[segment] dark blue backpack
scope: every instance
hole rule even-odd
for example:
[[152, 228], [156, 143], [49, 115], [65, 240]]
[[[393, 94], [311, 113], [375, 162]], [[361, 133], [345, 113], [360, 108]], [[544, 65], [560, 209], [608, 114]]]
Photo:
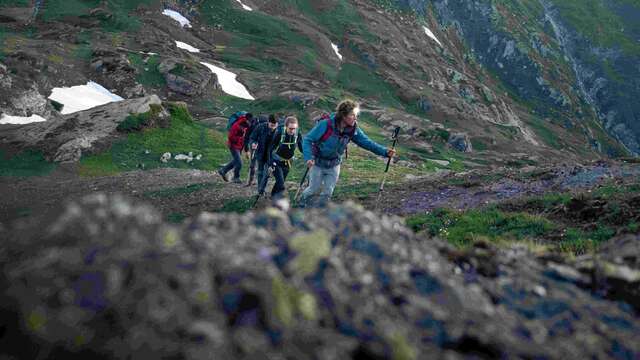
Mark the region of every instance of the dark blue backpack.
[[227, 126], [227, 130], [230, 130], [233, 124], [239, 120], [243, 118], [246, 118], [247, 114], [247, 112], [245, 111], [238, 111], [230, 116], [228, 120]]

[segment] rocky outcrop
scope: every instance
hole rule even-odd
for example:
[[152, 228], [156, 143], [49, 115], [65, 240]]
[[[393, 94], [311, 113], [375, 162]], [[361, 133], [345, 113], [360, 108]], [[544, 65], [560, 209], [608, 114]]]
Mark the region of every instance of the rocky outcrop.
[[129, 61], [125, 53], [103, 48], [99, 48], [92, 51], [91, 69], [95, 72], [96, 81], [110, 89], [115, 89], [118, 94], [123, 94], [125, 98], [139, 97], [144, 96], [146, 92], [144, 88], [136, 82], [136, 69]]
[[[0, 113], [5, 113], [12, 116], [28, 117], [34, 114], [39, 115], [45, 118], [51, 116], [52, 109], [49, 105], [48, 101], [38, 90], [34, 83], [30, 89], [22, 90], [14, 89], [14, 96], [6, 101], [0, 102]], [[7, 76], [6, 79], [6, 88], [10, 89], [13, 81], [11, 77]], [[3, 80], [2, 71], [0, 67], [0, 82]]]
[[451, 134], [447, 142], [450, 147], [457, 151], [462, 152], [472, 152], [473, 150], [471, 141], [468, 135], [464, 133], [455, 133]]
[[[15, 238], [0, 243], [3, 336], [0, 340], [0, 355], [22, 358], [44, 357], [65, 358], [73, 354], [89, 357], [116, 358], [252, 359], [257, 358], [333, 359], [366, 358], [378, 359], [467, 358], [637, 358], [640, 354], [640, 320], [627, 303], [598, 298], [583, 286], [590, 278], [562, 259], [537, 258], [522, 247], [499, 250], [481, 242], [469, 251], [457, 251], [439, 240], [419, 238], [403, 226], [400, 218], [380, 216], [350, 204], [315, 210], [284, 212], [271, 208], [261, 212], [238, 215], [203, 213], [178, 228], [164, 224], [159, 213], [144, 204], [134, 204], [121, 197], [97, 194], [71, 204], [46, 228], [46, 235], [31, 239]], [[606, 283], [614, 290], [618, 283]]]
[[[640, 233], [634, 234], [623, 234], [609, 240], [599, 249], [598, 254], [585, 256], [576, 261], [576, 265], [581, 272], [587, 275], [590, 280], [585, 287], [591, 289], [600, 296], [611, 299], [624, 301], [632, 306], [640, 314]], [[636, 203], [640, 203], [640, 198], [636, 198]]]
[[542, 68], [529, 56], [528, 51], [520, 46], [516, 46], [519, 40], [514, 33], [500, 29], [493, 20], [497, 16], [501, 16], [490, 2], [473, 1], [450, 2], [446, 1], [435, 1], [434, 6], [441, 23], [445, 26], [453, 26], [459, 35], [468, 45], [473, 54], [482, 65], [495, 74], [511, 89], [520, 97], [536, 103], [536, 110], [544, 113], [558, 106], [551, 95], [552, 89], [548, 83], [540, 83], [537, 79], [542, 77]]
[[205, 68], [199, 65], [195, 67], [185, 62], [175, 59], [164, 59], [158, 66], [158, 71], [163, 75], [170, 90], [183, 95], [192, 96], [201, 95], [210, 82], [213, 74]]
[[161, 106], [161, 101], [156, 95], [151, 96], [112, 103], [67, 115], [52, 115], [50, 119], [44, 122], [33, 123], [21, 126], [0, 126], [5, 129], [0, 136], [0, 143], [8, 144], [14, 147], [25, 149], [30, 148], [42, 149], [46, 157], [51, 160], [61, 162], [71, 162], [78, 161], [83, 153], [90, 153], [94, 147], [104, 142], [108, 142], [115, 135], [118, 124], [131, 114], [145, 113], [151, 110], [151, 105]]

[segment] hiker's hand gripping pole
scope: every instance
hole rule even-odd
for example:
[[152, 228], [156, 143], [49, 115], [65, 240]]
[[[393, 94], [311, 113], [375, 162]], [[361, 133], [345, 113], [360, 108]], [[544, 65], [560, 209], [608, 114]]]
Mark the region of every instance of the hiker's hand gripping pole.
[[[376, 211], [381, 200], [380, 199], [381, 195], [384, 189], [384, 186], [390, 165], [393, 156], [389, 156], [387, 162], [386, 167], [384, 173], [383, 179], [380, 185], [377, 199], [375, 207]], [[398, 140], [399, 130], [400, 132], [400, 127], [396, 127], [394, 130], [392, 137], [393, 141], [391, 150], [392, 149], [395, 153], [395, 148]]]

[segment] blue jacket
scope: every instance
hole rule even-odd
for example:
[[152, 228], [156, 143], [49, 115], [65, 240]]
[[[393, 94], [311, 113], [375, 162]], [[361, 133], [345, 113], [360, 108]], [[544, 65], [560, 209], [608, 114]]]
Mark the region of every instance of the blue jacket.
[[[339, 132], [335, 124], [335, 114], [332, 114], [330, 119], [321, 121], [304, 137], [303, 144], [303, 153], [305, 162], [309, 160], [328, 160], [337, 164], [341, 163], [342, 158], [349, 141], [348, 136], [349, 130]], [[351, 139], [357, 145], [380, 156], [387, 156], [387, 148], [373, 141], [363, 132], [361, 128], [357, 127]], [[331, 121], [333, 126], [333, 132], [329, 138], [321, 142], [320, 140], [327, 130], [328, 121]], [[314, 154], [314, 143], [317, 149], [317, 154]]]
[[245, 142], [244, 140], [245, 147], [245, 151], [250, 151], [250, 146], [252, 135], [255, 130], [262, 124], [266, 124], [268, 120], [268, 116], [264, 115], [260, 115], [258, 116], [254, 116], [250, 122], [250, 126], [245, 135]]

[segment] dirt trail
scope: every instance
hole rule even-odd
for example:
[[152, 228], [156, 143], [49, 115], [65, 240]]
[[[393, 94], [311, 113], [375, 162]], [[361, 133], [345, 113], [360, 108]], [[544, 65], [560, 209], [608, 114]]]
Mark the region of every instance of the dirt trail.
[[176, 212], [189, 216], [202, 211], [214, 211], [220, 208], [225, 201], [237, 197], [247, 197], [255, 193], [255, 188], [223, 182], [219, 175], [212, 171], [191, 170], [168, 168], [127, 172], [112, 176], [88, 178], [78, 176], [73, 165], [61, 165], [52, 173], [46, 176], [24, 178], [0, 177], [0, 223], [7, 224], [26, 215], [38, 215], [56, 211], [66, 201], [77, 199], [92, 192], [119, 193], [146, 200], [160, 209], [165, 214]]
[[[37, 225], [42, 219], [56, 214], [64, 202], [77, 199], [92, 192], [120, 193], [149, 202], [161, 211], [164, 216], [178, 215], [178, 219], [205, 211], [219, 211], [229, 199], [246, 198], [255, 195], [255, 187], [225, 183], [214, 171], [189, 170], [168, 168], [128, 172], [112, 176], [89, 178], [79, 177], [74, 165], [61, 165], [52, 173], [46, 176], [23, 178], [0, 177], [0, 228], [21, 229]], [[408, 215], [430, 211], [439, 207], [459, 209], [475, 208], [487, 204], [548, 193], [584, 191], [611, 182], [621, 184], [636, 182], [640, 175], [640, 164], [606, 163], [602, 162], [584, 166], [569, 166], [533, 169], [527, 173], [514, 170], [500, 172], [472, 172], [465, 174], [449, 174], [387, 187], [381, 197], [379, 211], [401, 215]], [[366, 208], [374, 209], [377, 198], [377, 192], [360, 201]], [[334, 196], [334, 202], [345, 200]], [[269, 200], [264, 200], [258, 206], [263, 206]]]
[[[564, 166], [553, 168], [536, 169], [529, 172], [520, 172], [511, 170], [500, 173], [482, 172], [465, 174], [452, 174], [442, 179], [412, 182], [393, 187], [383, 193], [380, 203], [385, 204], [383, 211], [400, 215], [407, 215], [429, 211], [441, 207], [460, 209], [476, 208], [487, 204], [525, 197], [542, 195], [548, 193], [559, 193], [583, 191], [611, 182], [622, 184], [636, 182], [640, 175], [640, 164], [628, 164], [609, 162], [599, 162], [584, 166]], [[376, 196], [365, 202], [366, 206], [373, 206]]]

